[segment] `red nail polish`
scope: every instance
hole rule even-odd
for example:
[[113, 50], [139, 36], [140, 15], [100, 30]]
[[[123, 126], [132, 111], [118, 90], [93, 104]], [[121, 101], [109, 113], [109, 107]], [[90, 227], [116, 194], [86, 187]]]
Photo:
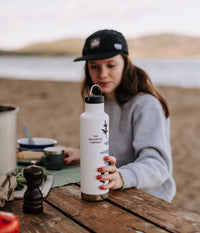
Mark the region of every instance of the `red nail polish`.
[[109, 160], [109, 157], [107, 156], [103, 159], [107, 161]]
[[103, 168], [98, 168], [98, 172], [102, 172], [103, 170]]
[[67, 163], [68, 165], [68, 160], [67, 159], [64, 160], [66, 165]]
[[101, 179], [103, 177], [101, 175], [97, 175], [97, 179]]
[[103, 189], [104, 189], [104, 186], [102, 185], [98, 188]]

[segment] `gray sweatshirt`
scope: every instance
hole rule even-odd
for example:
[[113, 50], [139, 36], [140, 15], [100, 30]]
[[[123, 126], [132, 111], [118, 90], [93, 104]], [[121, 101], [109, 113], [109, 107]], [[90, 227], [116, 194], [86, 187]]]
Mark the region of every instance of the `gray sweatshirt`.
[[117, 160], [116, 165], [124, 178], [124, 188], [135, 187], [160, 198], [169, 202], [172, 200], [176, 192], [176, 188], [174, 180], [172, 176], [172, 162], [170, 142], [170, 119], [165, 117], [164, 112], [160, 103], [154, 96], [147, 94], [139, 94], [131, 98], [128, 102], [121, 106], [119, 106], [115, 100], [105, 100], [105, 112], [109, 115], [110, 127], [109, 154], [116, 157]]

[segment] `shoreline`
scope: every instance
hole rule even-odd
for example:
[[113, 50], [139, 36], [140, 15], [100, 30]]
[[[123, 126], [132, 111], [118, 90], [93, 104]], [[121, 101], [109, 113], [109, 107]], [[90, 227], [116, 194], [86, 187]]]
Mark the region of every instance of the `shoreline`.
[[[28, 80], [32, 81], [36, 80], [41, 81], [47, 81], [70, 82], [81, 82], [84, 75], [84, 63], [73, 63], [73, 57], [42, 57], [20, 57], [8, 57], [6, 58], [0, 57], [0, 77], [5, 75], [5, 77], [3, 78], [12, 79]], [[148, 73], [152, 80], [155, 85], [172, 86], [181, 86], [185, 88], [200, 88], [199, 70], [200, 60], [198, 59], [186, 60], [182, 58], [176, 59], [166, 59], [168, 58], [160, 59], [136, 59], [132, 59], [133, 64], [142, 68]]]
[[[25, 137], [22, 129], [22, 125], [26, 125], [33, 137], [49, 137], [57, 140], [60, 145], [68, 146], [79, 147], [79, 118], [84, 109], [80, 94], [80, 82], [46, 81], [13, 79], [5, 78], [0, 78], [0, 104], [14, 105], [19, 107], [18, 118], [18, 131], [17, 138]], [[169, 103], [171, 115], [171, 142], [173, 158], [173, 172], [177, 187], [177, 193], [172, 203], [180, 207], [199, 213], [200, 199], [199, 190], [200, 192], [200, 172], [199, 168], [200, 156], [199, 157], [200, 149], [199, 139], [200, 135], [200, 93], [199, 88], [189, 88], [169, 86], [155, 86], [165, 96]]]
[[[46, 78], [48, 79], [36, 78], [29, 78], [11, 77], [1, 77], [0, 75], [0, 80], [3, 79], [1, 80], [20, 81], [41, 82], [64, 83], [64, 84], [69, 83], [74, 83], [79, 84], [83, 81], [82, 80], [72, 79], [66, 80], [56, 79]], [[173, 85], [155, 84], [153, 81], [154, 86], [160, 88], [173, 88], [182, 89], [200, 90], [200, 86], [183, 86], [176, 84], [178, 85]]]

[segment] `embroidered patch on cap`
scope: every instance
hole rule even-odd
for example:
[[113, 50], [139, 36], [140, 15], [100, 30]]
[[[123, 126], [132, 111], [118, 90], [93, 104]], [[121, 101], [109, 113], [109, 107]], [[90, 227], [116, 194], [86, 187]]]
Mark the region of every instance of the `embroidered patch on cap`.
[[114, 48], [118, 50], [122, 50], [122, 44], [118, 43], [115, 43], [114, 46]]
[[91, 49], [96, 48], [100, 46], [100, 38], [93, 38], [90, 42], [90, 47]]

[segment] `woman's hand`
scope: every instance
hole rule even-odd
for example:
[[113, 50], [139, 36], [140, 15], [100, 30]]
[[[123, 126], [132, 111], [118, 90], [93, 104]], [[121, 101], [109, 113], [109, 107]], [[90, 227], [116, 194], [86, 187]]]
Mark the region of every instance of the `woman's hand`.
[[[109, 166], [105, 166], [98, 168], [98, 172], [102, 173], [100, 174], [102, 175], [97, 175], [97, 179], [99, 180], [106, 181], [108, 180], [109, 181], [108, 184], [102, 185], [98, 188], [106, 190], [109, 189], [118, 189], [122, 187], [123, 185], [123, 181], [118, 170], [117, 169], [115, 165], [116, 161], [116, 158], [113, 156], [107, 156], [103, 159], [107, 162], [109, 162]], [[108, 174], [102, 174], [104, 173], [110, 173]]]
[[80, 163], [80, 150], [77, 148], [68, 147], [64, 149], [64, 153], [66, 156], [65, 160], [65, 164], [76, 164]]

